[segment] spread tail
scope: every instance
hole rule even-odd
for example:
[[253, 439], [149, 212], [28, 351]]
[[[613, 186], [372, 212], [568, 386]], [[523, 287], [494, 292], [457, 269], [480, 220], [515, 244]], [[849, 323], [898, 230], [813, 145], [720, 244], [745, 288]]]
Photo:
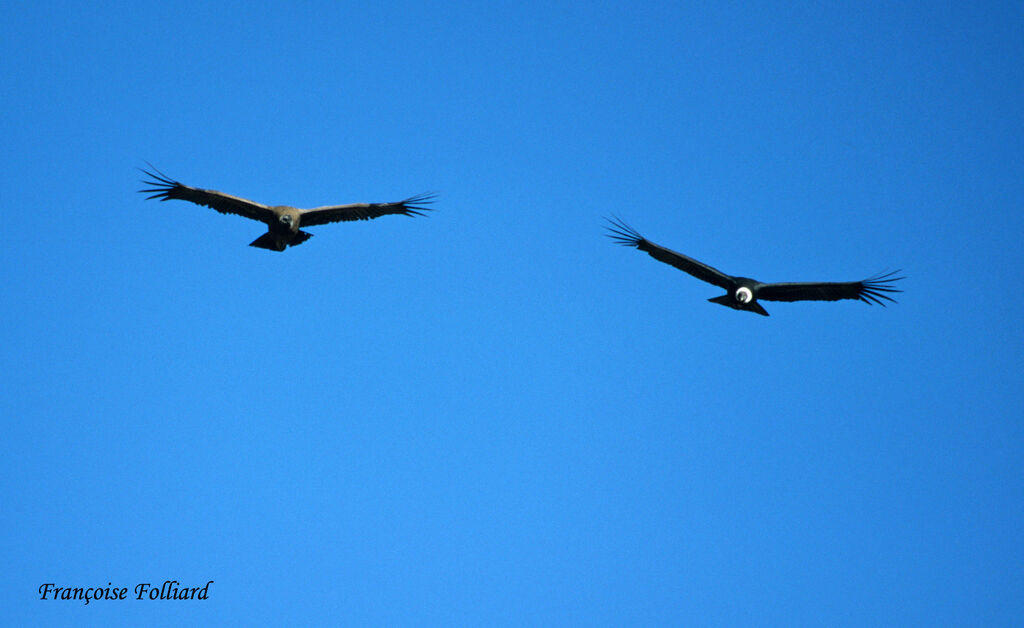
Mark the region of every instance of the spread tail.
[[295, 246], [304, 242], [313, 235], [303, 231], [298, 231], [289, 243], [282, 240], [278, 240], [272, 233], [268, 232], [264, 234], [252, 242], [250, 246], [276, 251], [283, 251], [289, 246]]
[[730, 295], [726, 294], [718, 297], [708, 299], [708, 301], [736, 309], [754, 312], [764, 316], [770, 316], [766, 310], [756, 301], [745, 304], [745, 306], [737, 307], [738, 303]]

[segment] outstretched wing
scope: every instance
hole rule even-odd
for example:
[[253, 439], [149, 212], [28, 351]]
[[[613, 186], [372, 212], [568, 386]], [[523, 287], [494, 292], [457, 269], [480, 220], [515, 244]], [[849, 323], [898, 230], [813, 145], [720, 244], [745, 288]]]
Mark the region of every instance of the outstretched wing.
[[697, 278], [727, 290], [731, 289], [734, 285], [733, 278], [712, 267], [687, 256], [657, 245], [647, 240], [617, 217], [606, 219], [613, 225], [606, 228], [608, 237], [620, 244], [637, 248], [644, 251], [657, 260], [673, 266]]
[[893, 287], [893, 282], [901, 280], [906, 277], [896, 275], [902, 271], [898, 270], [856, 282], [833, 283], [821, 282], [761, 284], [757, 290], [757, 299], [762, 300], [793, 302], [805, 300], [832, 301], [846, 299], [861, 300], [870, 305], [874, 303], [884, 306], [886, 301], [897, 302], [889, 294], [903, 291]]
[[169, 178], [154, 167], [154, 172], [142, 170], [151, 180], [143, 180], [144, 184], [154, 187], [138, 191], [142, 193], [152, 193], [147, 199], [157, 198], [163, 201], [174, 199], [187, 201], [212, 208], [219, 212], [239, 215], [266, 223], [274, 217], [272, 210], [267, 206], [242, 198], [215, 191], [191, 187]]
[[429, 211], [433, 208], [427, 207], [437, 196], [432, 193], [427, 193], [408, 198], [402, 201], [391, 203], [367, 203], [331, 206], [326, 206], [301, 210], [300, 224], [304, 226], [312, 226], [344, 221], [368, 220], [391, 214], [401, 214], [409, 216], [422, 216], [424, 212]]

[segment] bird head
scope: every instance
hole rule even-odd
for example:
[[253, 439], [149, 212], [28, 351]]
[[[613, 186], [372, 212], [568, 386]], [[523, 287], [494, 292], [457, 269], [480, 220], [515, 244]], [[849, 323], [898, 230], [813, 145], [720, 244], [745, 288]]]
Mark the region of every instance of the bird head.
[[747, 304], [751, 301], [753, 297], [752, 292], [748, 287], [742, 286], [736, 290], [735, 296], [736, 300], [743, 304]]
[[284, 214], [279, 217], [279, 222], [280, 222], [290, 227], [292, 223], [292, 218], [290, 215]]

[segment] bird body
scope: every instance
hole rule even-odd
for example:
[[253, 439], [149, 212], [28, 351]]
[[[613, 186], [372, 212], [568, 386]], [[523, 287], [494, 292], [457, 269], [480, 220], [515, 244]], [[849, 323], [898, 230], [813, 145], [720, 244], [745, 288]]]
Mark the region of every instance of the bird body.
[[434, 194], [422, 194], [398, 202], [386, 203], [367, 203], [327, 206], [305, 209], [288, 206], [269, 206], [246, 199], [216, 191], [187, 186], [162, 174], [142, 170], [151, 180], [143, 182], [153, 187], [139, 191], [152, 194], [146, 199], [173, 200], [183, 200], [212, 208], [221, 213], [234, 214], [262, 222], [268, 226], [268, 232], [249, 244], [255, 247], [282, 252], [289, 246], [296, 246], [313, 236], [300, 228], [344, 221], [367, 220], [390, 214], [418, 216], [431, 209], [425, 206], [433, 201]]
[[302, 243], [313, 235], [299, 229], [301, 222], [301, 211], [295, 208], [287, 206], [276, 206], [270, 208], [277, 219], [268, 221], [268, 232], [253, 242], [251, 246], [273, 250], [282, 251], [288, 246], [294, 246]]
[[765, 309], [758, 303], [756, 298], [761, 282], [749, 278], [741, 277], [734, 277], [735, 285], [735, 289], [722, 296], [716, 297], [709, 299], [710, 302], [716, 303], [739, 310], [751, 311], [766, 316], [770, 316]]
[[804, 300], [833, 301], [844, 299], [860, 300], [870, 305], [874, 303], [884, 306], [886, 301], [896, 303], [888, 294], [902, 291], [893, 287], [892, 283], [905, 278], [894, 276], [901, 271], [896, 271], [853, 282], [816, 282], [764, 283], [751, 278], [728, 275], [702, 262], [650, 242], [618, 218], [610, 220], [609, 237], [620, 244], [642, 250], [659, 261], [673, 266], [697, 278], [727, 290], [726, 294], [708, 301], [738, 310], [769, 316], [768, 312], [759, 304], [757, 300], [776, 301], [800, 301]]

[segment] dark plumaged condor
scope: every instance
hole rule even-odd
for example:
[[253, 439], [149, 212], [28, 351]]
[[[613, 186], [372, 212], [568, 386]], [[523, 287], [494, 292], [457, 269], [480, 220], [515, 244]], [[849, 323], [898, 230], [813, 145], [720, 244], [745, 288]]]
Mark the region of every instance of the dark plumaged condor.
[[870, 305], [874, 303], [885, 306], [885, 301], [896, 302], [889, 294], [903, 292], [893, 286], [893, 282], [905, 279], [896, 271], [853, 282], [825, 282], [763, 283], [754, 279], [728, 275], [712, 267], [680, 253], [664, 248], [645, 239], [638, 232], [616, 217], [608, 220], [611, 224], [607, 229], [609, 237], [618, 243], [644, 251], [657, 260], [675, 267], [697, 278], [726, 290], [727, 294], [708, 300], [738, 310], [749, 311], [769, 317], [768, 313], [757, 301], [833, 301], [845, 299], [860, 300]]
[[153, 187], [138, 191], [151, 194], [147, 199], [157, 198], [163, 201], [174, 199], [187, 201], [212, 208], [221, 213], [238, 215], [265, 223], [268, 227], [268, 232], [252, 242], [251, 246], [276, 251], [283, 251], [289, 246], [297, 246], [313, 236], [299, 228], [337, 222], [374, 219], [388, 214], [400, 214], [408, 216], [419, 216], [432, 208], [425, 207], [435, 199], [434, 194], [422, 194], [398, 202], [384, 203], [365, 203], [316, 207], [309, 209], [302, 209], [289, 206], [270, 206], [220, 192], [187, 186], [168, 177], [153, 168], [155, 172], [141, 171], [152, 179], [142, 183]]

